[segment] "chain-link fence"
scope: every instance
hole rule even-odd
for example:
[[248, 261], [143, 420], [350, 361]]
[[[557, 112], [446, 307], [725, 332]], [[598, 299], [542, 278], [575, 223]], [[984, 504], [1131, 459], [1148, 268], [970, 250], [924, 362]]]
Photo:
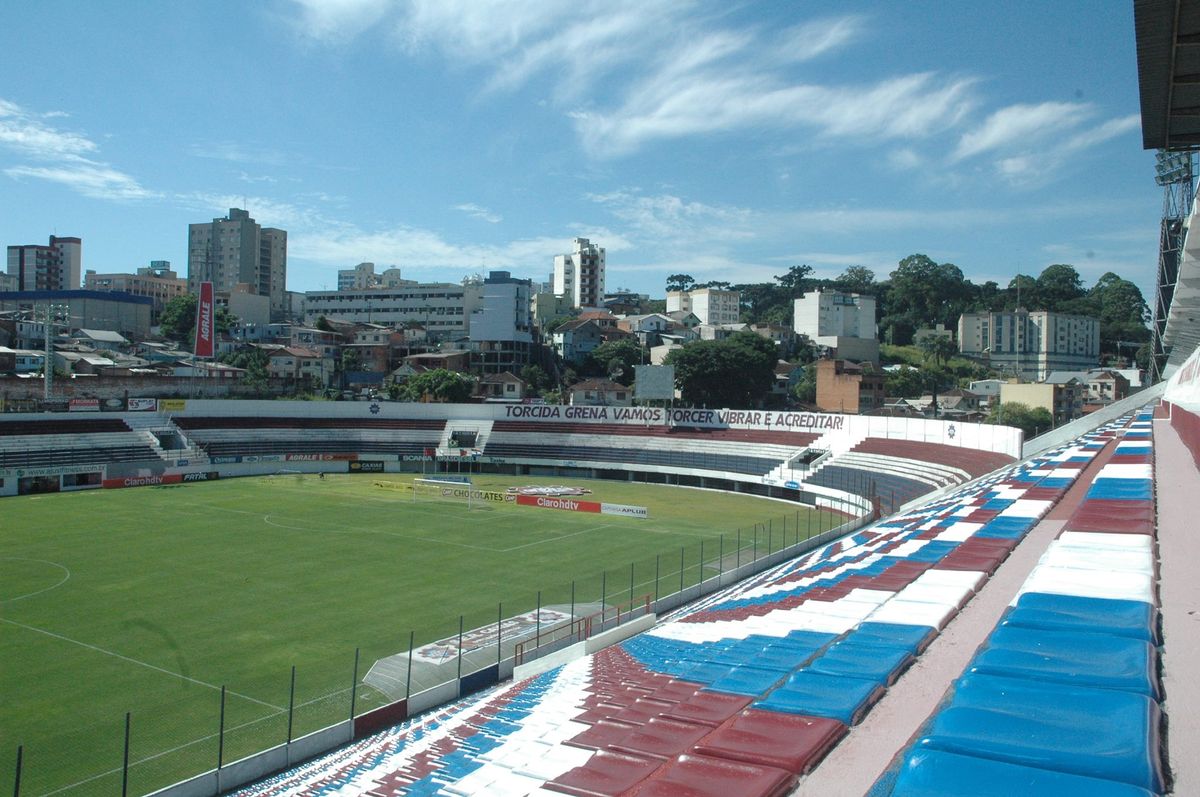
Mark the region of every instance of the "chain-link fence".
[[[290, 662], [286, 650], [279, 650], [273, 671], [245, 673], [224, 683], [210, 683], [187, 672], [159, 671], [179, 686], [145, 695], [129, 688], [127, 714], [81, 722], [73, 709], [46, 696], [45, 710], [60, 715], [56, 736], [9, 750], [0, 761], [0, 783], [12, 783], [14, 796], [144, 795], [189, 779], [210, 778], [208, 785], [191, 783], [186, 793], [218, 793], [420, 711], [498, 682], [517, 667], [648, 614], [668, 611], [862, 524], [872, 512], [870, 500], [820, 496], [816, 507], [790, 511], [759, 523], [546, 587], [533, 594], [506, 596], [492, 608], [454, 616], [429, 627], [408, 629], [354, 650], [331, 650], [325, 659]], [[130, 687], [119, 666], [129, 662], [111, 661], [111, 669], [96, 668], [96, 688], [111, 691]], [[254, 628], [233, 630], [247, 646], [256, 644]]]

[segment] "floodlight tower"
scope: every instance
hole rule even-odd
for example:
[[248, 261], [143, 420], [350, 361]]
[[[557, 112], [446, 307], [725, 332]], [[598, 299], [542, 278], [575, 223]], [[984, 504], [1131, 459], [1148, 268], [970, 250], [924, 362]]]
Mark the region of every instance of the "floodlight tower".
[[51, 398], [52, 392], [53, 358], [52, 340], [54, 336], [53, 326], [69, 313], [70, 307], [65, 304], [50, 303], [35, 308], [34, 319], [43, 321], [44, 337], [44, 359], [43, 363], [44, 391], [44, 400], [48, 402]]
[[1167, 357], [1162, 340], [1178, 275], [1179, 263], [1186, 231], [1185, 224], [1195, 196], [1193, 152], [1161, 150], [1156, 151], [1155, 182], [1164, 188], [1164, 196], [1160, 235], [1159, 259], [1152, 318], [1152, 344], [1150, 362], [1151, 382], [1160, 381]]

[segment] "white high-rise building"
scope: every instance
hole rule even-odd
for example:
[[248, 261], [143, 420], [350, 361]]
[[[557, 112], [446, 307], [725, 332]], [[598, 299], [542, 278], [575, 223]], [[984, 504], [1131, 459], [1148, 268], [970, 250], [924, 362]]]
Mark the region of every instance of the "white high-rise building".
[[575, 238], [574, 249], [570, 254], [558, 255], [554, 257], [553, 291], [556, 295], [569, 297], [573, 307], [597, 307], [601, 306], [605, 291], [605, 248], [592, 244], [587, 238]]
[[879, 358], [879, 344], [877, 336], [875, 297], [837, 291], [815, 290], [793, 301], [793, 328], [795, 332], [806, 336], [815, 344], [835, 350], [838, 358], [861, 362], [866, 361], [877, 363]]
[[270, 297], [272, 320], [282, 320], [287, 314], [286, 289], [287, 232], [276, 228], [263, 228], [252, 219], [247, 210], [231, 208], [227, 217], [214, 219], [209, 223], [189, 224], [188, 265], [188, 290], [198, 294], [200, 282], [212, 282], [217, 292], [233, 292], [238, 284], [248, 285], [251, 293]]
[[529, 364], [533, 339], [532, 330], [531, 296], [532, 288], [530, 280], [513, 278], [508, 271], [492, 271], [483, 282], [480, 306], [471, 314], [470, 335], [475, 364], [486, 373], [500, 373], [506, 371], [518, 374], [521, 368]]
[[387, 268], [380, 274], [375, 274], [375, 264], [371, 262], [363, 262], [350, 269], [343, 269], [338, 271], [338, 291], [365, 290], [383, 288], [392, 288], [412, 283], [402, 279], [400, 269], [395, 267]]
[[1093, 317], [1018, 309], [1014, 311], [987, 313], [965, 313], [959, 318], [958, 331], [959, 350], [964, 354], [980, 357], [986, 356], [990, 366], [1004, 373], [1015, 374], [1027, 379], [1041, 381], [1053, 371], [1070, 371], [1087, 370], [1099, 362], [1099, 320]]
[[418, 323], [425, 329], [431, 339], [442, 340], [465, 337], [469, 334], [472, 314], [480, 305], [483, 289], [482, 282], [468, 281], [461, 284], [449, 283], [421, 283], [406, 281], [401, 285], [360, 290], [328, 291], [310, 291], [305, 294], [304, 317], [312, 324], [320, 316], [348, 321], [392, 325]]
[[79, 290], [81, 282], [81, 239], [76, 237], [64, 237], [50, 236], [48, 245], [20, 245], [7, 247], [7, 273], [14, 290], [21, 291], [49, 290], [53, 291]]
[[668, 291], [666, 297], [666, 309], [668, 313], [677, 311], [690, 312], [697, 316], [702, 324], [709, 325], [735, 324], [739, 322], [741, 313], [740, 302], [740, 292], [731, 290], [723, 290], [711, 288], [695, 288], [689, 291]]

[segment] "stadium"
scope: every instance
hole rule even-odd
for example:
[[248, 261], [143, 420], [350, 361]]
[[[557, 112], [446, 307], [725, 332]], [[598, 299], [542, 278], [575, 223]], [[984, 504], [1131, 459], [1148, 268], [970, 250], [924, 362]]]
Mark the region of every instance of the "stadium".
[[[1084, 434], [1068, 429], [1031, 459], [1015, 429], [955, 422], [800, 413], [588, 407], [162, 400], [137, 402], [140, 412], [2, 417], [0, 463], [19, 535], [7, 549], [4, 631], [23, 654], [6, 671], [7, 733], [21, 754], [12, 775], [22, 793], [218, 793], [243, 786], [250, 793], [314, 792], [335, 781], [358, 793], [621, 793], [646, 779], [649, 793], [674, 793], [692, 780], [736, 779], [740, 793], [781, 794], [856, 739], [872, 705], [907, 682], [898, 680], [985, 591], [993, 572], [1063, 506], [1076, 504], [1066, 542], [1053, 543], [1026, 586], [1048, 604], [1018, 608], [1051, 625], [1084, 621], [1087, 601], [1112, 601], [1141, 622], [1141, 673], [1078, 673], [1069, 680], [1092, 687], [1127, 678], [1138, 684], [1141, 715], [1140, 784], [1153, 792], [1167, 786], [1159, 752], [1153, 588], [1143, 582], [1145, 549], [1097, 539], [1111, 517], [1135, 519], [1143, 534], [1151, 511], [1149, 412], [1114, 406]], [[1067, 590], [1049, 580], [1058, 567], [1081, 575]], [[1056, 651], [1056, 668], [1078, 663], [1078, 652]], [[1132, 569], [1097, 580], [1091, 566]], [[1013, 657], [1037, 642], [1021, 632]]]
[[[1200, 639], [1195, 627], [1197, 545], [1190, 516], [1200, 460], [1200, 246], [1190, 248], [1191, 193], [1178, 217], [1165, 212], [1154, 320], [1160, 383], [1049, 434], [1025, 441], [1016, 429], [945, 421], [766, 411], [355, 402], [254, 402], [129, 398], [118, 412], [0, 415], [0, 495], [5, 497], [0, 579], [0, 720], [0, 782], [25, 795], [129, 794], [606, 795], [1139, 795], [1200, 793], [1191, 753], [1200, 746], [1195, 668]], [[1188, 153], [1196, 147], [1196, 3], [1136, 3], [1145, 147]]]

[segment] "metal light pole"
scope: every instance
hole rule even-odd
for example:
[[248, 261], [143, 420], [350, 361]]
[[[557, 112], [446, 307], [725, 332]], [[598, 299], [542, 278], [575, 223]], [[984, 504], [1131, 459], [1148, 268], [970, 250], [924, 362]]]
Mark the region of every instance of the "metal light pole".
[[[49, 402], [52, 392], [52, 385], [53, 363], [52, 350], [53, 326], [55, 321], [61, 316], [69, 313], [69, 305], [49, 303], [41, 307], [40, 319], [43, 323], [44, 331], [44, 360], [43, 364], [44, 384], [44, 400]], [[39, 319], [39, 315], [35, 307], [35, 320]]]

